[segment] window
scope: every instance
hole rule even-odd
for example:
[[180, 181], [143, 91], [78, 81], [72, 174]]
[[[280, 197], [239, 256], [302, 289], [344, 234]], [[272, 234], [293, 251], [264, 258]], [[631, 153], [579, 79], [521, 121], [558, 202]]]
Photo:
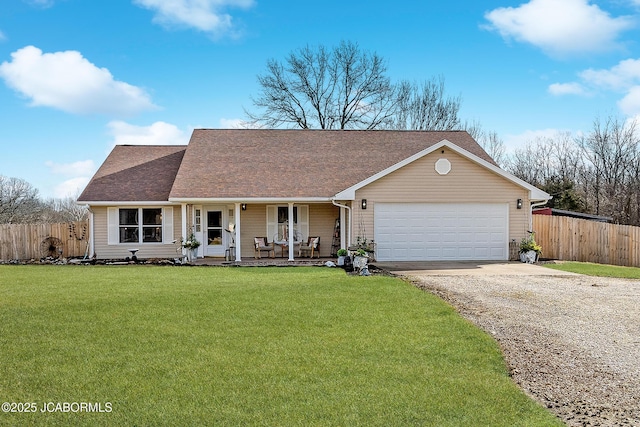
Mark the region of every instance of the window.
[[[288, 221], [288, 206], [271, 205], [267, 207], [267, 226], [266, 230], [269, 241], [283, 241], [288, 239], [289, 222]], [[299, 241], [303, 240], [308, 236], [309, 222], [309, 205], [295, 205], [293, 208], [293, 236], [295, 241]]]
[[124, 208], [119, 210], [119, 243], [153, 243], [162, 242], [162, 232], [163, 228], [162, 219], [162, 208]]
[[201, 233], [202, 221], [201, 209], [195, 209], [195, 222], [194, 220], [195, 226], [195, 232], [199, 233], [200, 231]]
[[222, 245], [222, 211], [207, 211], [207, 235], [208, 245]]
[[[288, 207], [286, 206], [278, 206], [278, 224], [281, 225], [287, 223], [288, 223]], [[294, 206], [293, 213], [293, 223], [296, 224], [298, 223], [297, 217], [298, 209], [297, 211], [297, 206]]]

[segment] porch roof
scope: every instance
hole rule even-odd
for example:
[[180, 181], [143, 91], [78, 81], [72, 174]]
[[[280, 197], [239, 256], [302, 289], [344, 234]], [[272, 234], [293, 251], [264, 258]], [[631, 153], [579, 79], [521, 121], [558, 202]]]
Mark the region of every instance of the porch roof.
[[349, 130], [237, 130], [196, 129], [193, 133], [169, 195], [169, 200], [177, 201], [188, 200], [298, 199], [329, 199], [344, 190], [442, 141], [447, 140], [492, 164], [496, 164], [468, 133], [463, 131], [399, 131], [373, 130], [369, 131]]

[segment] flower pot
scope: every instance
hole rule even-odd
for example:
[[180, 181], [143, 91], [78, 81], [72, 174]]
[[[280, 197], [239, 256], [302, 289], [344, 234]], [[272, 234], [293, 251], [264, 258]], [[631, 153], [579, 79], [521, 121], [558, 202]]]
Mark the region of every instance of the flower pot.
[[360, 256], [356, 255], [357, 256], [354, 256], [353, 264], [354, 268], [362, 268], [366, 266], [368, 262], [368, 257], [364, 256]]
[[344, 264], [346, 256], [338, 256], [337, 263], [338, 266], [344, 266]]
[[530, 263], [532, 264], [538, 261], [538, 252], [531, 250], [530, 251], [520, 252], [520, 260], [525, 263]]

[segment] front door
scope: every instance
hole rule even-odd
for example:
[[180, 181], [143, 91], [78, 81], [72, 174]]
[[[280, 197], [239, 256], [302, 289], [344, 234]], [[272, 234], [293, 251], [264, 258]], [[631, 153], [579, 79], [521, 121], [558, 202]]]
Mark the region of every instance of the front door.
[[205, 256], [218, 256], [222, 257], [225, 255], [225, 251], [223, 227], [223, 211], [220, 209], [208, 209], [206, 213], [206, 229]]

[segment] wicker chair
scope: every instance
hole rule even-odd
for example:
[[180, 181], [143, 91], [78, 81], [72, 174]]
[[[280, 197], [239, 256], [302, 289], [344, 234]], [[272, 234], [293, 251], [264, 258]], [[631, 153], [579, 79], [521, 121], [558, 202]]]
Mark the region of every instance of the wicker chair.
[[317, 254], [317, 258], [320, 258], [319, 246], [320, 244], [320, 236], [314, 237], [309, 237], [306, 243], [301, 244], [299, 248], [299, 256], [302, 256], [302, 252], [308, 252], [310, 257], [313, 258], [315, 253], [316, 256]]
[[266, 251], [268, 257], [270, 252], [273, 259], [275, 256], [275, 252], [274, 247], [272, 243], [268, 243], [266, 237], [254, 237], [254, 258], [261, 258], [261, 253]]

